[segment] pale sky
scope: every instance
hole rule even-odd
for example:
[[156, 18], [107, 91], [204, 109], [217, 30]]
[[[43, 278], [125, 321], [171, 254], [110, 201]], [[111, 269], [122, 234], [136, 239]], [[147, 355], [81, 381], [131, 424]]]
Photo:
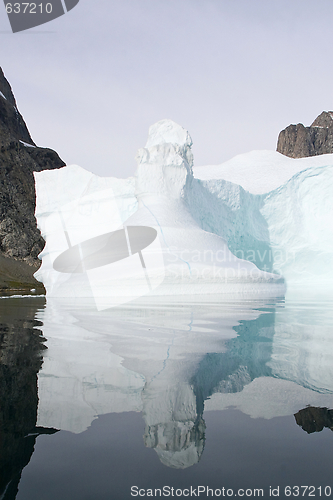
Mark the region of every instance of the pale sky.
[[186, 128], [192, 136], [195, 165], [219, 164], [238, 154], [257, 149], [275, 149], [279, 131], [294, 122], [308, 125], [324, 110], [333, 110], [333, 69], [332, 58], [333, 36], [333, 1], [327, 0], [80, 0], [79, 4], [67, 14], [49, 23], [25, 32], [12, 34], [4, 6], [0, 6], [0, 64], [13, 89], [18, 106], [37, 145], [55, 149], [67, 164], [75, 163], [99, 175], [125, 177], [135, 174], [137, 148], [145, 146], [149, 126], [161, 119], [170, 118]]

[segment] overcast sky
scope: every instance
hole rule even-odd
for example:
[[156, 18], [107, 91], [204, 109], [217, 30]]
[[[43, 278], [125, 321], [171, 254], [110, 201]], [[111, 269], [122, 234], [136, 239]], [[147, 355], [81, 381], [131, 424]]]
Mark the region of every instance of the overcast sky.
[[332, 57], [333, 35], [333, 1], [328, 0], [80, 0], [79, 4], [67, 14], [45, 25], [12, 35], [4, 6], [0, 8], [0, 64], [13, 89], [19, 109], [25, 119], [34, 140], [38, 145], [55, 149], [67, 164], [75, 163], [100, 175], [127, 177], [136, 171], [135, 155], [138, 148], [145, 145], [149, 126], [162, 118], [171, 118], [189, 131], [192, 137], [195, 165], [219, 164], [237, 154], [256, 149], [275, 149], [279, 131], [292, 123], [310, 124], [322, 110], [333, 110], [333, 70]]

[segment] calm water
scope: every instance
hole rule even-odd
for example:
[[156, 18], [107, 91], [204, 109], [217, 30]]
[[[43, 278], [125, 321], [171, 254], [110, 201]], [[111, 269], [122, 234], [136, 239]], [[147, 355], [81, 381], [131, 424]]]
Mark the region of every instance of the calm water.
[[301, 300], [297, 298], [281, 299], [234, 301], [200, 299], [166, 304], [138, 302], [129, 306], [98, 313], [90, 304], [80, 305], [46, 301], [42, 298], [2, 298], [0, 304], [0, 499], [41, 500], [90, 500], [175, 497], [208, 498], [235, 496], [270, 498], [287, 498], [296, 496], [333, 498], [333, 366], [332, 303], [328, 300]]

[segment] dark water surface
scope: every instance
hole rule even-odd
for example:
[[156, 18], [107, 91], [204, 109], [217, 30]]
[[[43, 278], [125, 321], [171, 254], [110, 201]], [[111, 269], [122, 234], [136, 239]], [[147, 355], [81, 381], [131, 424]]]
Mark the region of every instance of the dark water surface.
[[287, 300], [282, 299], [231, 301], [206, 299], [165, 305], [157, 302], [148, 304], [142, 303], [98, 313], [93, 307], [57, 302], [36, 298], [0, 298], [0, 499], [43, 500], [91, 500], [143, 498], [209, 498], [237, 496], [266, 498], [333, 497], [333, 366], [332, 305], [331, 301]]

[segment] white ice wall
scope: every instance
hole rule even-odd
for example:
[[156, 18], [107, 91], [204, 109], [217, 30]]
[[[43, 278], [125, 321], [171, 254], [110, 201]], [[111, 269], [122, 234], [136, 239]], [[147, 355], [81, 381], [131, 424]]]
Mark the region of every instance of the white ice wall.
[[[225, 172], [223, 166], [194, 169], [195, 175], [200, 175], [201, 179], [195, 179], [192, 190], [187, 193], [188, 204], [193, 216], [203, 228], [225, 238], [231, 251], [239, 257], [253, 262], [261, 269], [277, 273], [283, 276], [289, 289], [299, 287], [329, 289], [333, 288], [333, 154], [295, 160], [284, 157], [278, 153], [260, 155], [258, 151], [245, 155], [240, 155], [225, 165]], [[267, 189], [265, 194], [256, 194], [256, 185], [261, 192]], [[242, 185], [236, 184], [230, 180], [240, 181]], [[258, 172], [263, 175], [258, 180]], [[230, 170], [231, 163], [235, 171]]]

